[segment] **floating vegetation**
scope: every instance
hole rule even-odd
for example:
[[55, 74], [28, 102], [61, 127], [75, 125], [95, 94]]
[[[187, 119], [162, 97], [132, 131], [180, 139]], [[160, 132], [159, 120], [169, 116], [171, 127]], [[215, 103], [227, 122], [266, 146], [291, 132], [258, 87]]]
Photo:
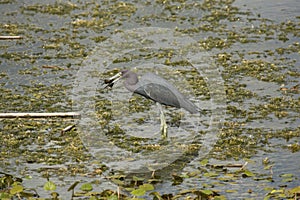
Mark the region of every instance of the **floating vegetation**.
[[[61, 84], [53, 84], [49, 86], [34, 81], [29, 85], [22, 85], [20, 89], [22, 93], [15, 92], [11, 90], [3, 88], [0, 88], [1, 93], [5, 93], [7, 95], [2, 95], [0, 99], [1, 99], [0, 104], [3, 112], [29, 112], [40, 111], [44, 110], [45, 112], [58, 111], [56, 110], [65, 111], [69, 111], [71, 103], [69, 99], [62, 99], [62, 96], [65, 95], [70, 86], [65, 86]], [[39, 76], [41, 72], [37, 70], [33, 69], [33, 70], [28, 69], [26, 70], [21, 70], [19, 74], [26, 75]]]
[[53, 4], [37, 4], [24, 6], [22, 9], [23, 12], [37, 12], [50, 14], [57, 15], [65, 15], [69, 14], [78, 7], [77, 5], [70, 2], [61, 2], [57, 1]]
[[[13, 36], [20, 36], [20, 40], [2, 40], [0, 46], [0, 112], [52, 112], [72, 110], [72, 101], [69, 96], [73, 87], [73, 79], [77, 74], [78, 68], [84, 68], [82, 61], [92, 54], [95, 49], [104, 42], [129, 29], [143, 27], [155, 27], [162, 30], [168, 29], [178, 34], [172, 43], [168, 43], [165, 48], [151, 49], [152, 40], [142, 38], [139, 34], [134, 35], [140, 42], [135, 51], [119, 55], [121, 49], [132, 49], [132, 44], [111, 43], [115, 50], [104, 55], [113, 57], [112, 63], [101, 60], [101, 68], [114, 68], [103, 73], [95, 72], [92, 76], [100, 79], [116, 74], [117, 69], [128, 65], [135, 66], [145, 62], [158, 63], [173, 69], [164, 72], [166, 76], [186, 79], [180, 88], [191, 91], [191, 95], [208, 102], [212, 96], [206, 77], [201, 77], [197, 71], [191, 70], [190, 61], [180, 54], [201, 49], [213, 58], [223, 80], [226, 92], [226, 114], [223, 125], [216, 132], [218, 139], [212, 151], [203, 160], [190, 162], [185, 156], [193, 156], [196, 160], [200, 154], [199, 150], [206, 141], [202, 140], [195, 144], [175, 144], [185, 153], [179, 166], [143, 174], [137, 173], [133, 175], [115, 171], [99, 161], [95, 160], [81, 140], [81, 130], [77, 130], [78, 119], [0, 119], [0, 199], [64, 199], [64, 194], [69, 194], [75, 199], [232, 199], [240, 198], [249, 199], [296, 199], [300, 196], [299, 175], [293, 171], [300, 150], [299, 139], [300, 135], [299, 118], [299, 55], [300, 51], [299, 36], [299, 16], [285, 18], [265, 19], [258, 9], [253, 14], [251, 9], [232, 0], [205, 0], [200, 2], [179, 0], [135, 1], [131, 2], [111, 1], [92, 2], [80, 1], [58, 1], [22, 2], [11, 0], [0, 0], [2, 14], [0, 29], [2, 35]], [[95, 105], [97, 125], [118, 148], [138, 154], [162, 150], [168, 141], [151, 140], [128, 135], [122, 124], [115, 120], [115, 116], [124, 114], [121, 110], [113, 111], [113, 106], [121, 109], [123, 105], [95, 96]], [[135, 114], [151, 112], [152, 102], [133, 95], [129, 100], [128, 112], [134, 123], [141, 127], [150, 122], [147, 116]], [[168, 113], [170, 127], [179, 127], [184, 114], [179, 111]], [[195, 39], [195, 45], [184, 49], [178, 49], [177, 42], [186, 41], [187, 36]], [[28, 181], [40, 178], [40, 184], [28, 188]], [[199, 137], [205, 136], [208, 130], [200, 130]], [[252, 86], [267, 83], [258, 89]], [[109, 188], [102, 187], [102, 183], [112, 186]], [[252, 85], [245, 83], [244, 80], [251, 80]], [[71, 126], [74, 127], [66, 132], [62, 131]], [[166, 42], [166, 38], [160, 38], [162, 42]], [[285, 165], [287, 160], [294, 162]], [[285, 161], [280, 163], [279, 156]]]

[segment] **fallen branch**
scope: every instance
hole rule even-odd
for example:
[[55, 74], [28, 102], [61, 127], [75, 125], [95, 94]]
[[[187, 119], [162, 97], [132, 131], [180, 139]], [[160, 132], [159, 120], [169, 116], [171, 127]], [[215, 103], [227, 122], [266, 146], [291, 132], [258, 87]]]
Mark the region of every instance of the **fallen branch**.
[[75, 124], [71, 125], [70, 125], [65, 128], [60, 132], [63, 133], [64, 133], [71, 130], [71, 129], [75, 127]]
[[225, 168], [223, 167], [232, 168], [242, 168], [246, 165], [244, 164], [215, 164], [211, 165], [208, 165], [214, 168]]
[[247, 160], [241, 168], [241, 170], [244, 170], [247, 164], [248, 164]]
[[43, 65], [42, 68], [50, 69], [59, 70], [64, 70], [64, 68], [57, 66], [53, 66]]
[[53, 117], [57, 117], [68, 118], [66, 117], [80, 118], [80, 113], [76, 112], [55, 112], [53, 113], [0, 113], [0, 118], [44, 118]]
[[0, 40], [10, 40], [19, 39], [23, 39], [23, 37], [21, 36], [0, 36]]

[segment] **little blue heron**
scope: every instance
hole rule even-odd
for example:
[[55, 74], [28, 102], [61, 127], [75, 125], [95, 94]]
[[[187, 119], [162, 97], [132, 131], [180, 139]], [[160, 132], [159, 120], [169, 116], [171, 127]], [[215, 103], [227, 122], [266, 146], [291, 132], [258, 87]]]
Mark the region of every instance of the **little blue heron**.
[[110, 78], [105, 80], [104, 83], [108, 85], [105, 87], [112, 87], [117, 81], [121, 79], [125, 79], [124, 82], [125, 87], [130, 91], [136, 93], [154, 101], [158, 104], [160, 110], [161, 128], [161, 132], [163, 137], [167, 137], [167, 126], [163, 112], [161, 106], [161, 104], [178, 108], [183, 108], [193, 114], [197, 113], [201, 111], [196, 105], [189, 100], [181, 93], [170, 83], [166, 80], [152, 73], [148, 73], [143, 75], [139, 80], [137, 74], [129, 70], [123, 70], [114, 76]]

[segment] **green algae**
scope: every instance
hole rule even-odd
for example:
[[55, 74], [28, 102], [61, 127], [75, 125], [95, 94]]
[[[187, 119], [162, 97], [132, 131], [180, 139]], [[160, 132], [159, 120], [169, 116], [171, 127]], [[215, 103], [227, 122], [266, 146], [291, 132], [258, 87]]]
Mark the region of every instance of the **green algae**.
[[[37, 163], [60, 164], [67, 162], [70, 156], [81, 161], [88, 159], [87, 155], [84, 155], [86, 152], [80, 140], [75, 131], [68, 132], [68, 134], [61, 134], [61, 130], [73, 122], [67, 121], [62, 123], [60, 119], [46, 120], [39, 120], [17, 119], [12, 119], [8, 120], [1, 120], [3, 127], [0, 133], [2, 138], [1, 143], [1, 160], [4, 161], [5, 159], [15, 157], [20, 161], [18, 162]], [[56, 145], [46, 147], [48, 142], [52, 141]], [[36, 150], [29, 147], [33, 144], [36, 144]]]
[[50, 14], [57, 15], [65, 15], [69, 14], [78, 7], [77, 5], [70, 2], [61, 2], [57, 1], [53, 4], [36, 4], [24, 6], [22, 9], [23, 12], [37, 12]]
[[[176, 24], [190, 23], [195, 25], [184, 27], [179, 26], [175, 29], [182, 33], [192, 35], [196, 33], [220, 33], [216, 36], [212, 35], [198, 40], [199, 45], [208, 51], [215, 50], [219, 52], [215, 57], [218, 65], [223, 68], [222, 75], [225, 81], [228, 103], [230, 103], [226, 110], [229, 116], [220, 132], [220, 138], [214, 150], [212, 157], [222, 160], [250, 158], [256, 155], [259, 150], [268, 151], [267, 147], [273, 138], [281, 138], [292, 143], [285, 143], [279, 146], [292, 152], [299, 152], [299, 144], [292, 139], [299, 138], [299, 128], [284, 128], [274, 131], [262, 128], [250, 128], [245, 125], [258, 119], [274, 118], [290, 121], [297, 119], [296, 115], [299, 111], [299, 99], [297, 90], [292, 91], [282, 91], [282, 95], [260, 99], [257, 94], [244, 84], [240, 84], [237, 80], [243, 77], [250, 77], [263, 81], [278, 84], [289, 83], [291, 76], [294, 81], [300, 76], [296, 65], [292, 62], [285, 60], [284, 56], [291, 54], [299, 55], [299, 42], [284, 45], [290, 41], [291, 35], [299, 38], [299, 22], [287, 20], [280, 23], [276, 23], [247, 12], [240, 12], [238, 8], [232, 6], [233, 1], [204, 1], [200, 3], [181, 1], [156, 1], [155, 5], [162, 6], [163, 11], [171, 14], [166, 16], [149, 15], [140, 17], [134, 21], [150, 25], [153, 21], [176, 22]], [[138, 6], [124, 2], [111, 2], [105, 1], [100, 6], [93, 2], [85, 5], [58, 1], [53, 4], [36, 4], [23, 6], [21, 10], [27, 17], [36, 14], [59, 16], [66, 17], [67, 21], [64, 27], [58, 27], [54, 24], [46, 29], [32, 24], [2, 23], [0, 27], [3, 34], [16, 35], [27, 35], [25, 42], [19, 42], [15, 44], [21, 46], [26, 42], [33, 40], [40, 49], [32, 54], [7, 50], [11, 44], [0, 45], [5, 51], [1, 53], [1, 64], [9, 61], [19, 63], [37, 63], [32, 67], [19, 69], [16, 73], [22, 77], [31, 77], [35, 80], [40, 77], [44, 79], [46, 75], [70, 76], [67, 70], [53, 71], [40, 68], [39, 60], [46, 60], [60, 66], [67, 65], [73, 67], [71, 60], [85, 58], [89, 53], [89, 45], [84, 42], [90, 39], [97, 43], [103, 41], [111, 35], [101, 36], [93, 34], [89, 37], [80, 31], [90, 29], [98, 34], [107, 29], [120, 29], [109, 32], [114, 34], [122, 30], [122, 24], [136, 14]], [[61, 136], [61, 129], [76, 121], [62, 121], [58, 119], [34, 120], [15, 119], [13, 120], [1, 120], [1, 161], [9, 165], [6, 159], [17, 158], [16, 163], [22, 162], [54, 165], [63, 164], [71, 160], [74, 164], [67, 164], [66, 168], [52, 169], [40, 169], [42, 174], [64, 175], [69, 174], [73, 175], [84, 174], [89, 172], [82, 163], [89, 161], [90, 157], [79, 138], [80, 131], [74, 130]], [[51, 85], [37, 82], [30, 84], [18, 86], [19, 90], [6, 87], [11, 75], [6, 72], [1, 72], [1, 106], [2, 112], [12, 111], [16, 112], [35, 111], [67, 111], [71, 109], [71, 101], [67, 96], [67, 92], [72, 88], [52, 81]], [[208, 183], [205, 188], [197, 188], [178, 192], [176, 195], [172, 194], [152, 193], [156, 198], [195, 198], [201, 194], [218, 196], [213, 188], [220, 184], [237, 184], [236, 179], [245, 178], [260, 181], [269, 181], [269, 174], [247, 172], [226, 173], [211, 169], [204, 173], [194, 173], [194, 177], [200, 178], [205, 175], [206, 179], [216, 180], [214, 184]], [[120, 123], [108, 128], [108, 124], [113, 120], [111, 108], [112, 102], [101, 99], [96, 102], [97, 116], [101, 127], [108, 130], [112, 140], [118, 146], [133, 152], [154, 151], [161, 148], [163, 144], [142, 145], [143, 141], [135, 137], [123, 137], [124, 132]], [[173, 49], [141, 55], [116, 58], [115, 63], [126, 63], [136, 59], [161, 59], [165, 60], [164, 64], [175, 68], [179, 66], [188, 66], [185, 60], [172, 60], [175, 54]], [[204, 79], [192, 71], [181, 70], [178, 75], [188, 76], [187, 80], [191, 86], [193, 94], [209, 99], [210, 95]], [[274, 49], [249, 51], [227, 51], [235, 44], [242, 45], [252, 44], [273, 40], [282, 42], [282, 47]], [[130, 100], [130, 113], [146, 112], [152, 102], [133, 96]], [[1, 185], [7, 198], [17, 195], [26, 196], [19, 187], [14, 187], [11, 194], [7, 186], [11, 186], [15, 177], [5, 176], [1, 177], [1, 184], [10, 182], [6, 185]], [[293, 198], [295, 193], [287, 194], [288, 188], [274, 187], [267, 191], [266, 198]], [[248, 17], [249, 22], [254, 22], [254, 28], [246, 25], [239, 30], [226, 26], [226, 23], [241, 21], [243, 17]], [[111, 190], [85, 194], [77, 193], [83, 198], [96, 196], [117, 198], [117, 192]], [[203, 18], [184, 16], [180, 13], [193, 8], [203, 11]], [[251, 105], [249, 109], [242, 106], [244, 101], [254, 99], [262, 100], [258, 105]], [[180, 114], [174, 113], [171, 117], [171, 125], [177, 125], [180, 120]], [[178, 175], [175, 183], [179, 185], [182, 177], [190, 178], [183, 175]], [[137, 118], [136, 122], [141, 124], [145, 123], [146, 118]], [[116, 71], [111, 71], [102, 75], [106, 78]], [[54, 142], [57, 146], [44, 147], [50, 142]], [[236, 190], [226, 190], [222, 193], [236, 193]], [[140, 189], [132, 184], [125, 186], [129, 188]], [[13, 1], [1, 1], [0, 4], [13, 3]], [[139, 185], [147, 184], [148, 179], [143, 177], [144, 182]], [[34, 142], [37, 146], [28, 150]], [[157, 178], [161, 183], [167, 180]], [[84, 8], [90, 8], [91, 14]], [[192, 145], [186, 148], [194, 149]], [[120, 175], [120, 181], [125, 182]], [[46, 34], [55, 35], [50, 37]]]

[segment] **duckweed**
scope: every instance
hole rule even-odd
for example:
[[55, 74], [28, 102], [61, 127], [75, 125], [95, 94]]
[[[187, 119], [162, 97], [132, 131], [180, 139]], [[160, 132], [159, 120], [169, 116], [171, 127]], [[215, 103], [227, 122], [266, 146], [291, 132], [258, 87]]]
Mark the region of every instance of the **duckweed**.
[[[75, 76], [77, 67], [81, 67], [81, 61], [90, 55], [95, 46], [115, 34], [131, 27], [130, 23], [139, 26], [176, 26], [175, 31], [197, 38], [197, 45], [213, 55], [223, 77], [227, 96], [226, 118], [222, 128], [218, 131], [219, 139], [206, 161], [192, 171], [174, 174], [170, 176], [151, 176], [137, 174], [138, 178], [130, 178], [123, 174], [115, 172], [101, 163], [91, 170], [92, 157], [80, 139], [80, 130], [74, 129], [62, 135], [61, 130], [71, 124], [76, 124], [77, 120], [45, 119], [1, 119], [0, 142], [1, 162], [5, 167], [23, 163], [41, 165], [37, 171], [45, 180], [45, 185], [50, 183], [49, 178], [72, 176], [76, 177], [81, 176], [97, 177], [103, 174], [125, 193], [119, 195], [117, 190], [97, 191], [97, 183], [82, 183], [73, 185], [73, 197], [86, 198], [130, 198], [126, 194], [130, 193], [141, 198], [145, 194], [157, 199], [202, 198], [226, 199], [225, 195], [237, 192], [236, 196], [250, 196], [259, 193], [255, 187], [264, 188], [265, 199], [295, 199], [299, 194], [299, 186], [281, 186], [297, 182], [296, 174], [281, 174], [277, 180], [275, 174], [271, 174], [272, 166], [276, 166], [276, 161], [264, 159], [264, 172], [252, 168], [241, 170], [234, 170], [226, 167], [210, 168], [208, 164], [213, 157], [217, 162], [232, 160], [238, 162], [246, 158], [253, 159], [261, 152], [266, 153], [274, 150], [273, 140], [285, 141], [275, 146], [277, 151], [284, 149], [291, 153], [299, 152], [299, 145], [296, 139], [300, 136], [299, 127], [290, 127], [289, 122], [293, 123], [298, 119], [299, 107], [299, 91], [297, 87], [299, 75], [297, 57], [299, 53], [299, 42], [295, 42], [299, 36], [299, 23], [291, 18], [280, 22], [273, 21], [234, 6], [232, 0], [194, 2], [160, 0], [153, 2], [130, 3], [126, 2], [104, 1], [100, 4], [96, 2], [61, 2], [61, 1], [30, 3], [21, 6], [20, 13], [23, 19], [15, 23], [12, 17], [20, 17], [14, 10], [3, 13], [3, 21], [0, 25], [1, 33], [8, 35], [23, 35], [24, 39], [16, 42], [10, 41], [1, 43], [0, 63], [4, 70], [0, 72], [0, 108], [1, 112], [42, 112], [71, 111], [72, 103], [68, 95], [73, 86], [67, 84]], [[150, 143], [145, 139], [126, 136], [121, 124], [113, 123], [112, 101], [96, 98], [95, 106], [99, 126], [116, 146], [134, 153], [161, 150], [165, 143]], [[140, 48], [135, 52], [117, 57], [112, 63], [121, 66], [140, 59], [164, 64], [175, 69], [189, 66], [189, 62], [182, 58], [176, 49], [171, 46], [165, 49], [151, 50]], [[0, 172], [0, 198], [36, 198], [38, 193], [22, 184], [22, 178]], [[206, 100], [210, 99], [210, 92], [204, 77], [192, 70], [177, 70], [177, 76], [185, 76], [194, 96]], [[278, 85], [278, 92], [271, 96], [264, 95], [260, 96], [248, 86], [238, 81], [245, 77], [250, 77], [257, 80]], [[176, 191], [176, 194], [156, 191], [157, 183], [171, 183], [185, 187], [185, 181], [193, 183], [194, 177], [197, 184], [202, 183], [200, 187]], [[152, 102], [135, 96], [130, 99], [130, 113], [147, 112]], [[283, 121], [282, 126], [275, 130], [263, 127], [253, 127], [253, 122]], [[253, 180], [255, 184], [245, 191], [246, 195], [235, 189], [240, 179]], [[179, 148], [185, 149], [186, 155], [196, 155], [202, 144], [192, 144], [184, 146], [179, 144]], [[159, 7], [162, 14], [153, 15], [139, 10], [144, 4], [153, 8]], [[170, 115], [170, 125], [177, 126], [181, 120], [182, 114], [175, 112]], [[38, 17], [55, 20], [46, 24], [33, 24]], [[107, 70], [106, 74], [94, 74], [101, 78], [113, 75], [118, 70]], [[269, 42], [282, 44], [273, 49], [263, 48]], [[147, 119], [143, 117], [135, 119], [137, 123], [144, 124]], [[59, 66], [55, 70], [43, 68], [41, 66]], [[0, 5], [12, 4], [17, 2], [5, 0]], [[114, 44], [116, 49], [129, 47]], [[144, 40], [142, 44], [146, 46], [152, 41]], [[22, 79], [22, 85], [14, 81]], [[57, 188], [62, 186], [51, 181]], [[254, 51], [250, 45], [257, 45]], [[205, 130], [198, 133], [205, 136]], [[191, 10], [191, 16], [185, 13]], [[163, 170], [160, 174], [168, 173]]]

